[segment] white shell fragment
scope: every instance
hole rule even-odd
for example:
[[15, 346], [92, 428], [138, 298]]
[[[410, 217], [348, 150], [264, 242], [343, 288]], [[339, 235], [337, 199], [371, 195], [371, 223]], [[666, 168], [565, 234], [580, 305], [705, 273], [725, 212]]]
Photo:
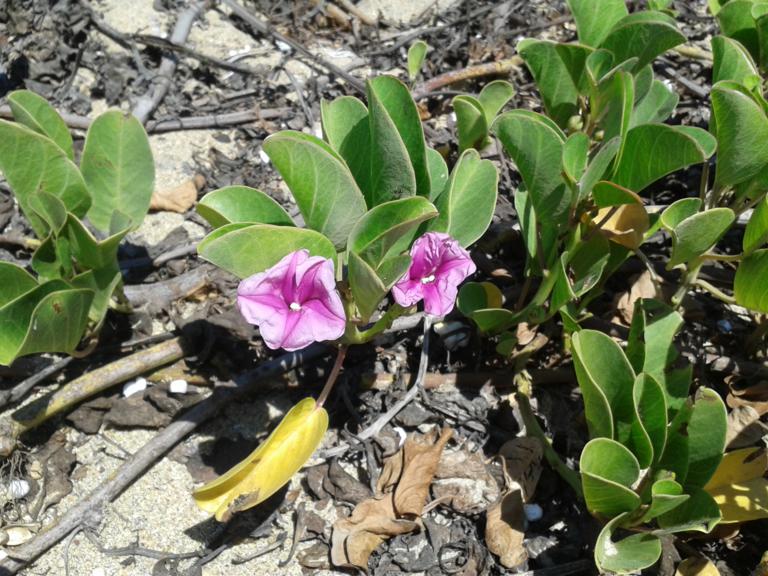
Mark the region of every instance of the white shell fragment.
[[188, 391], [188, 384], [186, 380], [182, 379], [177, 379], [170, 382], [169, 387], [169, 392], [173, 394], [186, 394]]
[[30, 485], [26, 480], [20, 479], [14, 479], [10, 481], [7, 490], [7, 497], [10, 499], [20, 499], [24, 497], [29, 493], [30, 489]]
[[146, 378], [140, 377], [136, 379], [128, 382], [124, 384], [122, 392], [124, 397], [128, 397], [137, 393], [144, 391], [147, 387], [148, 384]]
[[4, 539], [6, 539], [5, 545], [10, 547], [22, 545], [34, 537], [34, 533], [28, 528], [24, 526], [13, 526], [11, 527], [7, 527], [3, 529], [4, 535]]

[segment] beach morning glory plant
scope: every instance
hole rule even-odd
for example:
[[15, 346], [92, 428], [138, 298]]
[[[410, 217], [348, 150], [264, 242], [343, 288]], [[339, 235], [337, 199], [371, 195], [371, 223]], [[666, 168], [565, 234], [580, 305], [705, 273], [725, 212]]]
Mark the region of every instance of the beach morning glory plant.
[[443, 317], [453, 310], [459, 285], [476, 270], [467, 248], [485, 232], [493, 215], [497, 196], [498, 176], [495, 166], [473, 149], [463, 151], [450, 170], [442, 155], [426, 145], [417, 108], [406, 86], [395, 77], [381, 76], [367, 82], [367, 104], [348, 95], [322, 104], [323, 140], [302, 132], [282, 131], [264, 140], [263, 148], [289, 188], [306, 224], [300, 228], [278, 202], [259, 190], [243, 186], [230, 186], [206, 194], [197, 209], [214, 229], [199, 245], [200, 256], [240, 278], [236, 302], [245, 319], [258, 327], [267, 348], [296, 351], [320, 341], [338, 349], [337, 359], [319, 399], [305, 398], [291, 410], [263, 444], [225, 475], [194, 492], [197, 504], [221, 521], [260, 503], [279, 490], [308, 459], [320, 443], [329, 423], [323, 404], [336, 380], [348, 346], [367, 342], [391, 326], [397, 317], [416, 312], [421, 304], [429, 317]]

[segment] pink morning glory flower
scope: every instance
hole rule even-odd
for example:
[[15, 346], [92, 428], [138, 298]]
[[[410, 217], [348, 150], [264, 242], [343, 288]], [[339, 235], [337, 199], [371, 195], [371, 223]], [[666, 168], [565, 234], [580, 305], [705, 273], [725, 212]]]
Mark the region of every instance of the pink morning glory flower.
[[413, 261], [408, 271], [394, 286], [392, 290], [395, 301], [403, 307], [411, 306], [423, 299], [425, 312], [434, 316], [444, 316], [453, 309], [457, 295], [459, 284], [477, 269], [469, 254], [457, 241], [445, 233], [428, 232], [415, 241], [410, 252]]
[[282, 348], [288, 351], [300, 350], [313, 342], [335, 340], [345, 334], [346, 318], [341, 299], [336, 287], [333, 261], [318, 256], [310, 257], [308, 250], [299, 250], [286, 255], [276, 264], [264, 272], [253, 275], [241, 281], [237, 293], [237, 304], [247, 322], [258, 325], [262, 337], [267, 346], [272, 349]]

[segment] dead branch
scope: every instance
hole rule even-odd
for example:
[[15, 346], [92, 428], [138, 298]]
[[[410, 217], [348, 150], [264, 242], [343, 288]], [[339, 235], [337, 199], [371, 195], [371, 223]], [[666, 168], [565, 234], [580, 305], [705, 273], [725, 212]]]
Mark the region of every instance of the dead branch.
[[507, 59], [489, 63], [472, 66], [462, 69], [441, 74], [423, 83], [414, 90], [414, 98], [419, 99], [424, 95], [449, 85], [459, 82], [482, 77], [502, 75], [506, 74], [511, 70], [521, 66], [523, 62], [519, 56], [514, 56]]

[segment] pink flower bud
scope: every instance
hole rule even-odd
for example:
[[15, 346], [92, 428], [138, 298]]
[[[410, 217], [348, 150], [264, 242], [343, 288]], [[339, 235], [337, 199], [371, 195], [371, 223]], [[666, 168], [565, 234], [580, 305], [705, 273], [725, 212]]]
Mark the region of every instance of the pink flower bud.
[[428, 232], [416, 240], [411, 249], [412, 263], [407, 273], [393, 286], [392, 293], [396, 302], [404, 307], [411, 306], [423, 299], [425, 312], [434, 316], [444, 316], [452, 311], [457, 296], [459, 284], [475, 271], [476, 267], [469, 254], [456, 240], [444, 233]]
[[341, 298], [336, 288], [333, 261], [318, 256], [310, 257], [308, 250], [300, 250], [288, 254], [272, 267], [264, 272], [253, 275], [241, 281], [237, 293], [237, 304], [247, 322], [258, 325], [262, 337], [267, 346], [272, 349], [282, 348], [291, 351], [302, 349], [314, 342], [336, 340], [345, 333], [346, 319]]

